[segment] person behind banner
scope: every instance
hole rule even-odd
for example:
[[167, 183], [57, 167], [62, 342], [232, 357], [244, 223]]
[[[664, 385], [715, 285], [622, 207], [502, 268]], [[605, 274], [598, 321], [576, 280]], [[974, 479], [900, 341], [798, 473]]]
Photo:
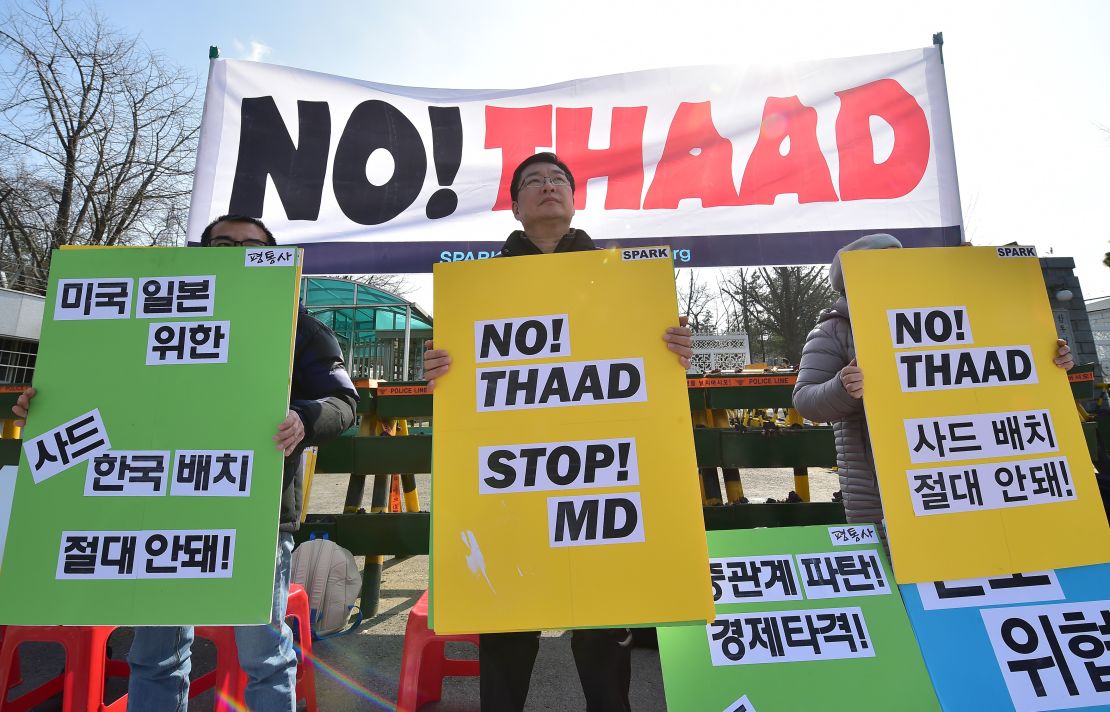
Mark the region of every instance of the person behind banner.
[[[500, 252], [501, 257], [583, 251], [598, 249], [585, 231], [570, 226], [574, 213], [574, 178], [568, 166], [552, 153], [538, 153], [526, 159], [515, 169], [510, 186], [513, 215], [524, 227], [510, 234]], [[626, 712], [630, 710], [631, 656], [632, 635], [629, 629], [584, 629], [572, 631], [572, 650], [589, 712]], [[539, 644], [539, 631], [506, 633], [486, 633], [479, 636], [480, 686], [481, 711], [486, 712], [518, 712], [524, 708]], [[683, 368], [688, 368], [692, 350], [692, 336], [683, 316], [678, 327], [669, 327], [663, 337], [668, 349], [676, 353]], [[424, 375], [430, 389], [449, 370], [451, 359], [447, 351], [434, 349], [432, 341], [426, 341], [424, 357]]]
[[[292, 532], [299, 528], [303, 477], [302, 450], [338, 436], [354, 423], [358, 394], [345, 369], [341, 350], [333, 332], [310, 315], [302, 304], [299, 308], [295, 340], [289, 410], [273, 438], [277, 448], [285, 454], [271, 619], [269, 625], [237, 626], [235, 632], [240, 665], [248, 678], [244, 699], [248, 709], [264, 712], [293, 712], [296, 708], [296, 658], [291, 630], [284, 620], [290, 581], [290, 563], [293, 546]], [[137, 627], [128, 656], [130, 668], [128, 695], [129, 709], [185, 712], [188, 706], [193, 626]], [[277, 245], [273, 236], [262, 222], [249, 216], [223, 215], [207, 226], [201, 235], [201, 247], [260, 247]], [[23, 425], [37, 389], [29, 388], [21, 394], [12, 410]], [[218, 407], [244, 407], [225, 404]]]
[[[841, 296], [833, 306], [821, 313], [816, 326], [807, 337], [800, 360], [798, 377], [793, 393], [794, 407], [803, 417], [816, 422], [833, 423], [838, 471], [846, 518], [849, 523], [875, 523], [885, 545], [886, 540], [881, 499], [863, 405], [864, 374], [857, 364], [848, 303], [841, 264], [841, 253], [855, 250], [901, 248], [900, 240], [888, 234], [876, 233], [859, 238], [838, 250], [830, 266], [829, 277], [831, 285]], [[1068, 370], [1074, 365], [1069, 346], [1060, 339], [1054, 364]]]

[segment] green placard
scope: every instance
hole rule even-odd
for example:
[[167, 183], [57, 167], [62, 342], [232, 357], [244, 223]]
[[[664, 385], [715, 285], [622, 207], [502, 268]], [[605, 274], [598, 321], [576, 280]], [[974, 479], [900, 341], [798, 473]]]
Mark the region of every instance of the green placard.
[[0, 567], [0, 623], [90, 625], [255, 624], [269, 621], [284, 457], [271, 441], [288, 408], [300, 254], [295, 248], [255, 249], [113, 248], [62, 250], [53, 258], [34, 384], [38, 391], [26, 428]]
[[713, 624], [672, 626], [659, 629], [659, 645], [668, 709], [704, 712], [762, 712], [892, 710], [940, 710], [885, 555], [872, 526], [838, 525], [707, 532], [711, 565], [710, 582], [714, 587], [717, 618]]

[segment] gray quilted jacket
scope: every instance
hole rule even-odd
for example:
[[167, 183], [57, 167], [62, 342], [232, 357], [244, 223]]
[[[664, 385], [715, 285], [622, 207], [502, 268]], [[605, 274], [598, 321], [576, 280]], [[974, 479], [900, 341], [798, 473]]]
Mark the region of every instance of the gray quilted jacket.
[[832, 307], [821, 313], [817, 325], [807, 337], [801, 358], [798, 378], [793, 394], [794, 406], [802, 416], [813, 421], [833, 424], [840, 483], [847, 520], [851, 523], [881, 523], [883, 516], [872, 451], [866, 425], [863, 400], [853, 398], [845, 391], [838, 374], [856, 356], [846, 297], [842, 296]]

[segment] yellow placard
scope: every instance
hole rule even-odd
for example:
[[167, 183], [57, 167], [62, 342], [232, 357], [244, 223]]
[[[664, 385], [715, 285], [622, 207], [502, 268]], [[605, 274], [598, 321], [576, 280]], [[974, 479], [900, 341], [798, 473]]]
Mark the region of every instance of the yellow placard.
[[968, 247], [844, 252], [842, 259], [858, 359], [865, 378], [864, 402], [897, 580], [901, 583], [981, 577], [1103, 563], [1110, 560], [1110, 534], [1065, 371], [1054, 365], [1057, 336], [1038, 260], [1029, 248]]
[[713, 619], [712, 595], [705, 578], [708, 563], [684, 370], [662, 339], [667, 327], [678, 324], [672, 266], [669, 258], [629, 259], [637, 251], [601, 250], [435, 265], [435, 345], [450, 352], [453, 365], [434, 390], [432, 594], [433, 626], [438, 633], [491, 632], [562, 628], [630, 626]]

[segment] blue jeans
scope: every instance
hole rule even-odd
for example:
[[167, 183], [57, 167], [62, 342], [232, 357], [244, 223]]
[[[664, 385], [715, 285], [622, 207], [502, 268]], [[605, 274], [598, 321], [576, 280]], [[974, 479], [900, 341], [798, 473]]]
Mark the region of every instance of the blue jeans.
[[[240, 666], [249, 678], [244, 698], [247, 708], [255, 712], [296, 712], [295, 694], [297, 659], [292, 643], [292, 631], [284, 621], [290, 580], [290, 563], [293, 541], [291, 534], [283, 532], [279, 535], [271, 621], [270, 625], [238, 626], [235, 632]], [[131, 669], [128, 693], [130, 709], [155, 712], [186, 712], [188, 704], [191, 647], [194, 636], [193, 626], [180, 627], [137, 627], [128, 657]]]

